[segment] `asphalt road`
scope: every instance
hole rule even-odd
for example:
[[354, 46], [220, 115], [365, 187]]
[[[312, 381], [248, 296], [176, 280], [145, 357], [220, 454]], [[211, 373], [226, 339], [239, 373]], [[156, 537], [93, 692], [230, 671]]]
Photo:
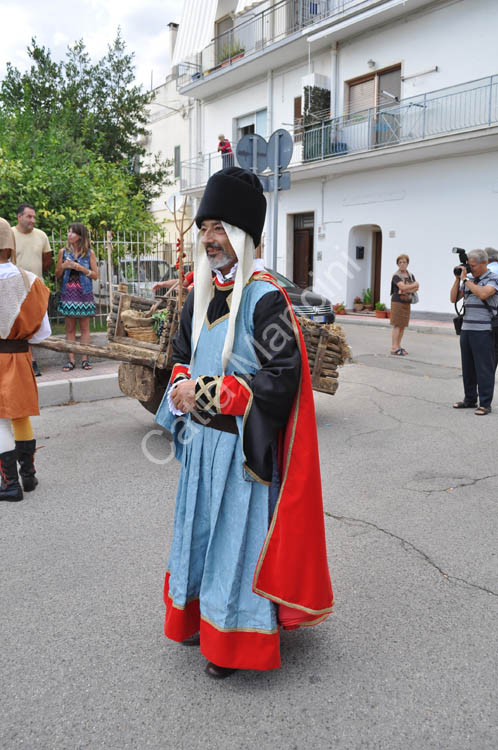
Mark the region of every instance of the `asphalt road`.
[[[155, 748], [292, 750], [311, 747], [344, 750], [495, 750], [498, 745], [498, 537], [496, 440], [498, 411], [484, 418], [451, 409], [451, 403], [462, 396], [456, 337], [408, 333], [403, 343], [411, 355], [405, 359], [389, 357], [389, 330], [349, 326], [347, 331], [356, 362], [343, 368], [336, 396], [316, 395], [330, 566], [337, 602], [334, 614], [322, 626], [282, 634], [282, 670], [267, 673], [241, 672], [218, 684], [203, 674], [204, 661], [198, 650], [173, 644], [163, 637], [162, 583], [171, 531], [178, 467], [173, 461], [161, 466], [146, 459], [140, 445], [154, 424], [139, 404], [124, 398], [44, 410], [34, 423], [40, 448], [38, 455], [39, 488], [19, 504], [0, 503], [0, 591], [1, 673], [0, 747], [4, 750], [40, 748], [44, 750]], [[146, 445], [157, 460], [168, 456], [170, 445], [163, 435], [152, 435]]]

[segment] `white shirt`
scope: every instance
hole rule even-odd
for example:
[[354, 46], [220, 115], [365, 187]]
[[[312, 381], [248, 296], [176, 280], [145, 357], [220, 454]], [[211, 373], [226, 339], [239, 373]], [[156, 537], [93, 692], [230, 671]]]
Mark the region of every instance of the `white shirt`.
[[[36, 344], [48, 337], [52, 334], [50, 323], [48, 317], [48, 313], [45, 314], [39, 329], [29, 341], [30, 344]], [[0, 280], [9, 278], [16, 275], [20, 275], [20, 269], [10, 261], [6, 263], [0, 263]], [[31, 277], [36, 274], [29, 272], [27, 272], [31, 282], [34, 283]]]

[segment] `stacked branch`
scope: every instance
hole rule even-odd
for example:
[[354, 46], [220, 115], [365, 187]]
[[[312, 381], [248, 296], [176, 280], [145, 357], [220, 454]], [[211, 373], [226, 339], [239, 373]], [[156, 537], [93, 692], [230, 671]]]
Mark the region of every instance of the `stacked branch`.
[[317, 390], [331, 394], [335, 393], [338, 387], [338, 367], [343, 365], [351, 359], [351, 353], [341, 326], [334, 324], [319, 324], [309, 319], [300, 317], [298, 320], [302, 330], [308, 356], [313, 388]]

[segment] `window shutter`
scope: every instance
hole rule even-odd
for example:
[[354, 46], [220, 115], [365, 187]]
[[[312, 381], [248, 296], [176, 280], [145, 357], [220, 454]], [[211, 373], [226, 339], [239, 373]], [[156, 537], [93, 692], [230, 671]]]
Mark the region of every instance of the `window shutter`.
[[349, 100], [348, 113], [359, 112], [375, 106], [375, 78], [373, 77], [363, 81], [349, 85]]

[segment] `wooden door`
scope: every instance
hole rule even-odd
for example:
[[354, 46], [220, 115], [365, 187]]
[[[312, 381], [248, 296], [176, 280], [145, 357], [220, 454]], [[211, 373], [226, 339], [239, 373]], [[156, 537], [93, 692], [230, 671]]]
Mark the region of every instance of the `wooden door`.
[[373, 300], [373, 304], [380, 300], [381, 273], [382, 251], [382, 235], [381, 231], [375, 231], [373, 239], [373, 256], [372, 271], [373, 277], [372, 282]]
[[293, 276], [293, 280], [299, 287], [304, 288], [310, 287], [312, 267], [312, 230], [308, 228], [294, 230]]

